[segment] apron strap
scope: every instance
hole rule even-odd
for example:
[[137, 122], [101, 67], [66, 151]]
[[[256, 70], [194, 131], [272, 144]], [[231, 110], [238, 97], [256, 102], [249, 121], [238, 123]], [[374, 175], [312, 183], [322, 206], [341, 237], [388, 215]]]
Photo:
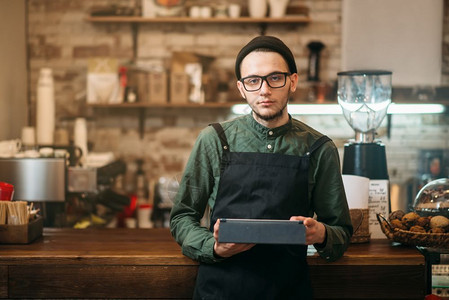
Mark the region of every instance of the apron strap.
[[311, 147], [309, 151], [305, 154], [309, 156], [311, 154], [323, 144], [332, 140], [327, 136], [323, 135], [317, 140], [315, 142]]
[[219, 137], [222, 147], [224, 151], [229, 152], [229, 145], [223, 129], [220, 123], [213, 123], [208, 125], [212, 126], [215, 129]]

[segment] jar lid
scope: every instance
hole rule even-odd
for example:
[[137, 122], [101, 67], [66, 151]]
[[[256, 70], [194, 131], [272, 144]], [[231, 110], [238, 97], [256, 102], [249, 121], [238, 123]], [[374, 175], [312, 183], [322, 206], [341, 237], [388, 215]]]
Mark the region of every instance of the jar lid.
[[14, 186], [11, 184], [4, 182], [0, 182], [0, 188], [3, 190], [7, 190], [9, 191], [14, 190]]

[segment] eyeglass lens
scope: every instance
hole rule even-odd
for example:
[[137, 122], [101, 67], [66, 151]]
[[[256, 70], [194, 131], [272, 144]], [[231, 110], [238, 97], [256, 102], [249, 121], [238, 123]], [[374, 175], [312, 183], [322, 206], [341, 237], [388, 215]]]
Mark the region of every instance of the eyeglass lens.
[[272, 88], [280, 88], [285, 86], [288, 73], [276, 73], [265, 76], [251, 76], [243, 78], [242, 81], [246, 90], [249, 91], [255, 91], [259, 90], [262, 86], [264, 80], [266, 81], [268, 85]]

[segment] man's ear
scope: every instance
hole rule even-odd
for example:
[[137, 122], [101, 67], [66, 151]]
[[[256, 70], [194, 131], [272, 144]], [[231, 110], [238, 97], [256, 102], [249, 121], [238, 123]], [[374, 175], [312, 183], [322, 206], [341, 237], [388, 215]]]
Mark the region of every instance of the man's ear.
[[290, 75], [290, 90], [292, 93], [296, 91], [297, 86], [299, 78], [299, 75], [296, 73], [294, 73]]
[[242, 83], [239, 81], [237, 81], [237, 87], [242, 97], [242, 98], [246, 100], [245, 90]]

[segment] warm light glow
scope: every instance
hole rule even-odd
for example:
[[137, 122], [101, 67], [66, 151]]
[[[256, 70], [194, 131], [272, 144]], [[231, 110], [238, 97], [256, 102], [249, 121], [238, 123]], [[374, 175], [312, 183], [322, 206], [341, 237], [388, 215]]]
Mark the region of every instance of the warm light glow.
[[[291, 115], [338, 115], [342, 114], [341, 106], [337, 104], [288, 104], [288, 110]], [[441, 104], [399, 104], [391, 103], [388, 108], [388, 114], [437, 114], [445, 112], [445, 106]], [[242, 115], [247, 114], [251, 111], [247, 104], [237, 104], [232, 107], [232, 113], [238, 115]]]
[[436, 114], [445, 112], [445, 106], [441, 104], [399, 104], [391, 103], [388, 108], [388, 114]]

